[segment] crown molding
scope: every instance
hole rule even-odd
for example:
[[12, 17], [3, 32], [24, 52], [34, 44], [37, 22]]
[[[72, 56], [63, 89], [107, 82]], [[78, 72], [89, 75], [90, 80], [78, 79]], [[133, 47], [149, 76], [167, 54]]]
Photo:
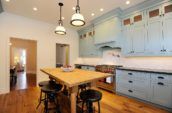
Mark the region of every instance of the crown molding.
[[134, 13], [136, 13], [142, 11], [151, 7], [153, 7], [161, 4], [164, 3], [171, 1], [172, 1], [172, 0], [147, 0], [145, 1], [140, 3], [136, 5], [131, 7], [124, 10], [120, 9], [122, 8], [117, 8], [108, 12], [108, 13], [103, 14], [103, 15], [98, 17], [90, 22], [92, 24], [88, 26], [80, 29], [76, 31], [78, 31], [79, 32], [87, 30], [93, 27], [93, 25], [96, 25], [100, 23], [108, 20], [115, 17], [122, 18], [126, 16], [128, 16]]

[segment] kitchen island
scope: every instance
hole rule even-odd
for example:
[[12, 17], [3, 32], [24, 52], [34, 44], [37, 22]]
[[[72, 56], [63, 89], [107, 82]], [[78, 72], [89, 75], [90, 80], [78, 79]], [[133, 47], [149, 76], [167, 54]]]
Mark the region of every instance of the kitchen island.
[[46, 73], [49, 77], [54, 79], [60, 83], [66, 85], [68, 88], [69, 86], [70, 92], [70, 97], [71, 95], [70, 99], [71, 105], [70, 103], [71, 107], [71, 113], [76, 113], [76, 95], [78, 91], [78, 86], [82, 84], [89, 83], [93, 84], [92, 85], [92, 86], [96, 85], [96, 81], [101, 79], [113, 76], [112, 74], [103, 73], [91, 71], [76, 69], [74, 71], [70, 72], [65, 72], [63, 71], [59, 68], [45, 68], [40, 70], [45, 73]]

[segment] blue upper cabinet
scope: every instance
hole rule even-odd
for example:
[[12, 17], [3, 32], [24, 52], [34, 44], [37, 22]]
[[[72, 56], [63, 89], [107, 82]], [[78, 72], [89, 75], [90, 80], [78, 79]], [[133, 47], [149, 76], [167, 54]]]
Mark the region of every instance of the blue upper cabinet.
[[172, 31], [171, 33], [172, 25], [172, 2], [167, 2], [167, 3], [151, 8], [147, 10], [148, 21], [147, 32], [148, 33], [147, 36], [148, 36], [147, 41], [148, 44], [147, 45], [146, 53], [150, 54], [148, 55], [159, 56], [165, 56], [172, 55], [172, 43], [171, 45], [172, 39]]
[[162, 11], [161, 6], [158, 6], [151, 8], [147, 10], [147, 18], [148, 16], [147, 23], [147, 43], [146, 52], [147, 54], [156, 55], [160, 54], [162, 52], [163, 44], [162, 46], [163, 37], [163, 33], [162, 35], [163, 31], [162, 24], [163, 22], [161, 17], [161, 13]]
[[164, 49], [163, 47], [165, 54], [167, 54], [172, 55], [172, 2], [168, 2], [170, 3], [167, 3], [162, 6], [163, 12], [163, 18], [162, 16], [163, 20], [163, 35], [164, 41], [163, 40]]
[[90, 29], [86, 29], [81, 31], [79, 31], [80, 40], [79, 38], [79, 56], [82, 57], [99, 57], [101, 54], [100, 50], [99, 52], [98, 50], [94, 44], [94, 39], [93, 34], [94, 36], [94, 31], [91, 27]]
[[144, 12], [138, 12], [140, 13], [136, 13], [129, 16], [123, 19], [123, 33], [122, 31], [123, 35], [122, 34], [123, 38], [123, 44], [122, 49], [123, 53], [127, 56], [134, 55], [143, 55], [143, 54], [145, 50], [145, 46], [146, 32], [145, 25]]
[[113, 17], [109, 19], [107, 19], [107, 20], [96, 23], [95, 24], [95, 32], [94, 39], [95, 37], [94, 44], [96, 45], [105, 43], [114, 42], [116, 43], [113, 43], [117, 45], [114, 45], [120, 47], [121, 33], [121, 19], [118, 17]]
[[172, 1], [168, 1], [170, 2], [163, 3], [156, 6], [156, 5], [153, 6], [143, 10], [143, 11], [134, 14], [126, 17], [123, 20], [123, 33], [122, 31], [123, 41], [122, 52], [123, 52], [125, 56], [172, 56], [172, 43], [171, 45], [172, 39], [172, 31], [171, 33], [172, 25]]

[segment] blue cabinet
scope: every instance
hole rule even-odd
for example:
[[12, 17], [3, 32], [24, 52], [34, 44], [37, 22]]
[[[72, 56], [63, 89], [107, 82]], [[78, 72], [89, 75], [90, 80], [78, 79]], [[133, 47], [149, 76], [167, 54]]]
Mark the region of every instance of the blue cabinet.
[[92, 29], [88, 29], [80, 31], [79, 32], [80, 37], [79, 42], [79, 56], [82, 57], [97, 57], [101, 56], [101, 52], [99, 51], [98, 50], [94, 44], [94, 39], [93, 34], [94, 34]]
[[172, 31], [171, 33], [172, 25], [172, 1], [161, 4], [160, 4], [156, 6], [150, 7], [149, 8], [137, 13], [133, 15], [131, 15], [123, 19], [123, 43], [122, 52], [123, 52], [125, 56], [172, 56], [172, 43], [171, 45], [172, 39]]
[[126, 56], [133, 55], [143, 55], [143, 54], [145, 50], [145, 46], [146, 32], [145, 25], [144, 12], [141, 12], [134, 14], [127, 17], [123, 20], [123, 46], [122, 50], [123, 52]]
[[95, 24], [95, 32], [94, 39], [95, 37], [94, 44], [98, 45], [97, 44], [109, 43], [110, 42], [115, 42], [115, 44], [118, 44], [116, 46], [120, 47], [121, 33], [121, 19], [118, 17], [112, 17], [112, 18], [96, 23]]

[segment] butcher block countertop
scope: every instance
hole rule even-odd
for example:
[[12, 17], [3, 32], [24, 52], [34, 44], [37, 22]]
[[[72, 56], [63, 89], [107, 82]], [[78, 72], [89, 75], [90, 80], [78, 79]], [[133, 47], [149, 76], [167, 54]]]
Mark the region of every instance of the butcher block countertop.
[[41, 71], [47, 74], [51, 77], [61, 82], [69, 87], [71, 87], [82, 84], [87, 83], [98, 80], [104, 78], [106, 78], [114, 75], [111, 74], [98, 72], [85, 70], [75, 69], [73, 70], [75, 71], [69, 72], [63, 72], [62, 69], [58, 68], [43, 68], [45, 69], [41, 69]]
[[122, 70], [133, 71], [146, 72], [154, 73], [163, 74], [167, 74], [172, 75], [172, 70], [168, 70], [158, 69], [154, 69], [144, 68], [130, 67], [117, 67], [117, 69]]

